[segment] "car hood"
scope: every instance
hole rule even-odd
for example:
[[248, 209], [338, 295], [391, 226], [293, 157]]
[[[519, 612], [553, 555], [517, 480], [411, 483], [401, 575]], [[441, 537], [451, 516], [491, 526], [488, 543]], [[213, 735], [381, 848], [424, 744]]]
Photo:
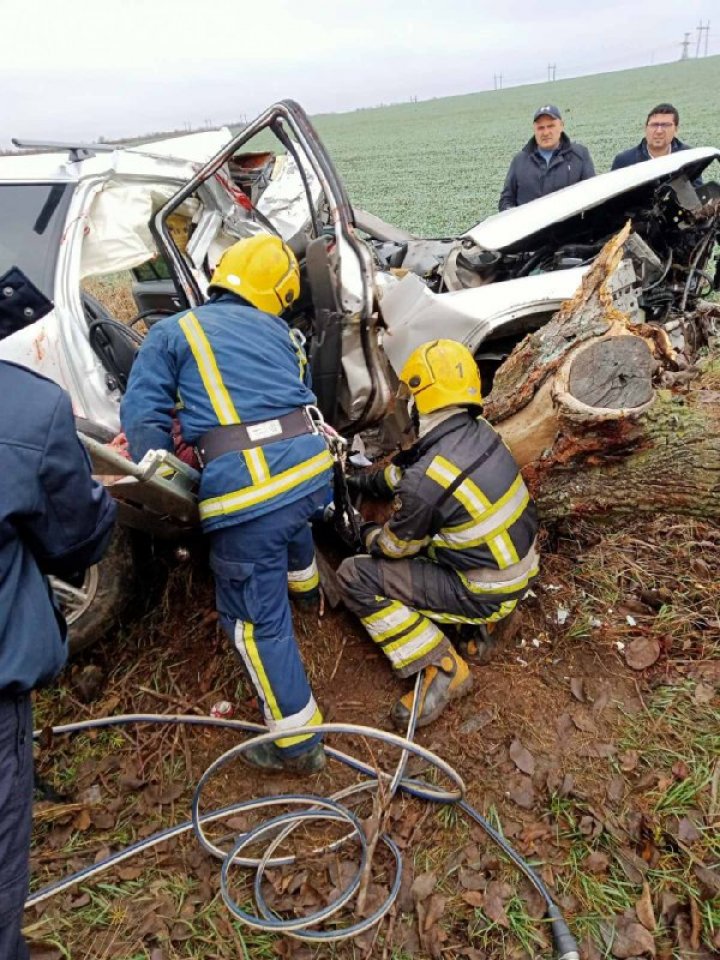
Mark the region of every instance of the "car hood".
[[688, 174], [693, 180], [715, 159], [720, 158], [720, 150], [708, 147], [680, 151], [665, 157], [639, 163], [629, 167], [599, 175], [518, 207], [507, 210], [483, 220], [463, 235], [472, 239], [477, 246], [488, 250], [509, 251], [528, 241], [538, 233], [635, 189], [660, 183], [681, 174]]

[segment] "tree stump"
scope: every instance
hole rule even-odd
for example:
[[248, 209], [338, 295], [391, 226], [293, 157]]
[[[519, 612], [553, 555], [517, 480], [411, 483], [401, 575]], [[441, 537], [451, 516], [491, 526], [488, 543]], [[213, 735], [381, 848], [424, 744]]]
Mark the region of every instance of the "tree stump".
[[630, 230], [629, 224], [602, 250], [574, 298], [566, 303], [547, 325], [524, 339], [498, 371], [485, 407], [485, 416], [498, 429], [520, 465], [544, 519], [558, 519], [564, 516], [672, 512], [720, 519], [720, 379], [711, 361], [705, 376], [682, 384], [683, 391], [663, 387], [662, 380], [672, 380], [676, 357], [663, 328], [633, 323], [614, 307], [607, 281], [622, 259], [623, 244]]

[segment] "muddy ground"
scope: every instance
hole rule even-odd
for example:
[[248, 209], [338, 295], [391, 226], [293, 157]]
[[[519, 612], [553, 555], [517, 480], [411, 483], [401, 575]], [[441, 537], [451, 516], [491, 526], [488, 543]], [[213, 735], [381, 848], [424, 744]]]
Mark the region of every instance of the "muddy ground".
[[[416, 738], [455, 766], [467, 783], [468, 798], [537, 867], [581, 941], [583, 956], [709, 958], [720, 954], [720, 527], [674, 518], [659, 518], [651, 523], [629, 520], [610, 526], [579, 524], [545, 537], [541, 581], [523, 607], [519, 634], [488, 667], [474, 668], [475, 690]], [[347, 943], [313, 949], [288, 939], [257, 933], [231, 919], [219, 895], [219, 863], [202, 852], [191, 837], [172, 840], [26, 912], [34, 960], [104, 958], [159, 960], [251, 957], [426, 958], [515, 958], [551, 955], [542, 901], [478, 828], [452, 807], [429, 805], [407, 798], [394, 801], [387, 825], [406, 858], [398, 904], [374, 931]], [[72, 738], [45, 738], [38, 752], [38, 769], [46, 795], [37, 802], [33, 858], [35, 889], [187, 816], [193, 786], [209, 763], [237, 740], [231, 732], [163, 727], [135, 727]], [[257, 720], [256, 707], [214, 618], [210, 578], [202, 561], [172, 571], [166, 588], [147, 593], [149, 609], [72, 665], [55, 688], [37, 697], [37, 727], [119, 712], [207, 712], [215, 701], [230, 700], [238, 718]], [[387, 728], [390, 706], [404, 689], [347, 612], [330, 610], [319, 620], [317, 613], [295, 612], [296, 627], [315, 692], [327, 718]], [[265, 886], [269, 902], [285, 917], [319, 908], [353, 874], [353, 846], [270, 873]], [[297, 789], [329, 794], [355, 777], [333, 762], [310, 781], [256, 776], [240, 763], [226, 770], [208, 786], [205, 807]], [[380, 904], [391, 882], [391, 860], [379, 850], [366, 894], [365, 914]], [[385, 748], [334, 737], [331, 743], [391, 769], [398, 755]], [[226, 842], [254, 821], [243, 813], [214, 831]], [[307, 852], [328, 829], [304, 830], [297, 843]], [[250, 888], [237, 871], [232, 894], [247, 905]], [[370, 822], [369, 802], [356, 811]]]

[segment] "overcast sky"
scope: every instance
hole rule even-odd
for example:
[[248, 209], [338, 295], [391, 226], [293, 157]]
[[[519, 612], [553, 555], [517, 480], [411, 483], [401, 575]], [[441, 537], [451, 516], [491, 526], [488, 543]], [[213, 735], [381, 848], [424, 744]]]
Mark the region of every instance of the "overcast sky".
[[0, 0], [2, 20], [0, 147], [8, 146], [10, 137], [80, 139], [129, 136], [192, 125], [249, 119], [274, 100], [291, 95], [312, 114], [404, 100], [467, 93], [492, 87], [494, 73], [504, 73], [504, 86], [546, 78], [548, 62], [557, 63], [557, 78], [677, 59], [684, 31], [692, 31], [691, 55], [694, 51], [697, 21], [711, 19], [710, 53], [720, 53], [720, 16], [715, 0], [635, 0], [601, 0], [589, 5], [576, 0], [507, 0], [504, 4], [467, 0], [193, 0]]

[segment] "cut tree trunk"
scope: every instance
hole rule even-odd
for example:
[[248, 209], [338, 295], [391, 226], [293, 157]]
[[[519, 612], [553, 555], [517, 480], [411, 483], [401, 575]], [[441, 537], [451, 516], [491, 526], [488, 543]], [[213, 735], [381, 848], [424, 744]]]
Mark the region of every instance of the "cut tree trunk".
[[708, 518], [720, 518], [720, 380], [710, 364], [704, 381], [702, 373], [676, 373], [675, 356], [664, 329], [633, 323], [614, 307], [607, 280], [621, 261], [629, 224], [605, 246], [577, 293], [545, 327], [525, 338], [499, 370], [485, 406], [485, 416], [498, 429], [519, 463], [544, 520], [573, 515], [635, 514], [639, 512], [688, 514]]

